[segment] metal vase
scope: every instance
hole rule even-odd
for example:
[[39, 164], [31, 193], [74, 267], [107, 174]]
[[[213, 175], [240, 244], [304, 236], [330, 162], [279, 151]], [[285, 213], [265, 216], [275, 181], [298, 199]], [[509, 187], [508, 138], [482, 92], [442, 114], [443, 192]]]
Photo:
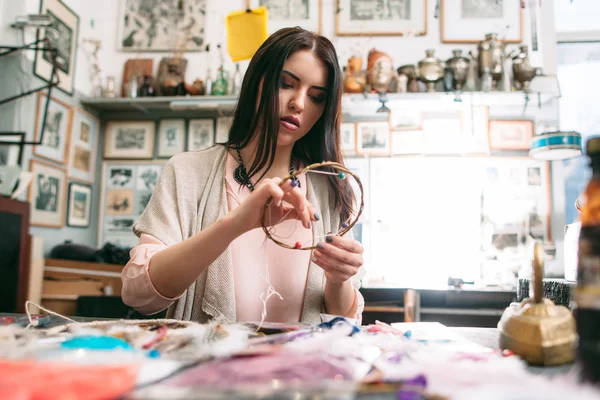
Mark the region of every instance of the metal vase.
[[493, 33], [485, 34], [485, 40], [479, 42], [477, 47], [478, 53], [479, 75], [482, 76], [485, 69], [488, 68], [492, 77], [494, 88], [498, 82], [502, 79], [503, 70], [504, 48], [504, 42], [498, 38], [497, 34]]
[[444, 73], [444, 68], [445, 66], [443, 62], [434, 56], [435, 51], [432, 49], [427, 49], [426, 52], [426, 57], [418, 62], [418, 74], [420, 80], [426, 83], [428, 92], [435, 92], [435, 83], [443, 77]]

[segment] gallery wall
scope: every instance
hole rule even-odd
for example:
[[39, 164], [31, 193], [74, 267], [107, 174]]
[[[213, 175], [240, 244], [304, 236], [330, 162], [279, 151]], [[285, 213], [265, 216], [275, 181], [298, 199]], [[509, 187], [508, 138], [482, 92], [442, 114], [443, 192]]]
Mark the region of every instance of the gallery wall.
[[[80, 105], [79, 98], [91, 94], [92, 89], [89, 71], [90, 62], [89, 55], [90, 47], [85, 42], [86, 38], [102, 40], [102, 46], [99, 53], [99, 61], [103, 76], [115, 76], [119, 88], [125, 61], [130, 58], [150, 57], [154, 60], [155, 72], [160, 59], [172, 53], [132, 53], [118, 51], [117, 41], [119, 6], [123, 0], [109, 0], [102, 2], [92, 2], [85, 0], [63, 0], [80, 18], [80, 29], [75, 70], [75, 93], [72, 97], [55, 90], [54, 96], [72, 106]], [[461, 48], [465, 51], [471, 50], [475, 45], [442, 44], [440, 38], [440, 21], [436, 16], [436, 1], [428, 0], [427, 34], [422, 37], [335, 37], [335, 0], [322, 0], [321, 31], [332, 39], [338, 50], [341, 64], [345, 64], [348, 57], [357, 53], [365, 59], [370, 47], [389, 53], [396, 66], [416, 62], [424, 57], [424, 48], [436, 49], [436, 56], [444, 59], [450, 56], [452, 49]], [[97, 159], [96, 179], [92, 188], [95, 200], [92, 205], [91, 223], [89, 228], [81, 229], [66, 227], [61, 229], [45, 228], [32, 228], [32, 234], [44, 236], [46, 254], [55, 245], [67, 239], [74, 239], [79, 243], [96, 247], [98, 242], [98, 225], [101, 170], [101, 155]], [[0, 108], [0, 130], [26, 130], [29, 139], [33, 139], [35, 112], [37, 97], [30, 97]], [[215, 48], [217, 44], [226, 45], [225, 33], [222, 21], [229, 12], [246, 8], [246, 0], [233, 0], [222, 2], [207, 0], [205, 40]], [[39, 12], [39, 0], [27, 0], [21, 3], [3, 0], [0, 4], [1, 16], [0, 39], [3, 43], [16, 44], [22, 41], [17, 32], [7, 27], [16, 16]], [[22, 79], [10, 81], [0, 89], [0, 96], [18, 91], [21, 85], [36, 85], [42, 82], [31, 74], [31, 55], [25, 55], [26, 59], [14, 56], [10, 62], [2, 60], [0, 67], [3, 76], [16, 73]], [[533, 104], [528, 108], [526, 116], [522, 114], [522, 107], [498, 107], [490, 111], [490, 116], [516, 116], [534, 119], [546, 119], [555, 114], [555, 105], [551, 104], [543, 109], [536, 109]], [[555, 47], [553, 43], [554, 33], [552, 24], [545, 23], [543, 27], [544, 37], [542, 43], [544, 72], [551, 75], [555, 69]], [[185, 54], [188, 64], [186, 80], [191, 81], [197, 77], [204, 79], [209, 55], [203, 52]], [[543, 21], [553, 21], [552, 8], [542, 6]], [[553, 216], [553, 229], [560, 233], [562, 224], [560, 215]], [[32, 148], [26, 148], [23, 165], [27, 167], [32, 156]], [[554, 180], [561, 181], [560, 165], [553, 173]], [[34, 32], [26, 31], [25, 40], [33, 40]], [[233, 70], [233, 65], [226, 56], [226, 68]], [[98, 148], [102, 149], [103, 141], [102, 137]], [[554, 205], [560, 203], [560, 194]], [[241, 63], [243, 71], [247, 63]], [[554, 234], [559, 240], [561, 236]]]

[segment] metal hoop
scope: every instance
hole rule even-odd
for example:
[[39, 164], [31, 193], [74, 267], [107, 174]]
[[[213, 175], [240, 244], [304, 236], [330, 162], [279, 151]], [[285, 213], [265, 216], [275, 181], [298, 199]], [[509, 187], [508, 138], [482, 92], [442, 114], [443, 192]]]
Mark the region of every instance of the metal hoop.
[[[333, 167], [345, 174], [344, 180], [348, 176], [352, 176], [358, 184], [360, 191], [360, 203], [358, 212], [352, 222], [337, 232], [338, 236], [343, 236], [345, 234], [355, 225], [363, 211], [364, 207], [364, 192], [362, 184], [359, 178], [346, 167], [339, 163], [330, 161], [319, 163], [315, 163], [303, 168], [284, 178], [279, 185], [282, 186], [287, 181], [303, 173], [322, 167]], [[317, 248], [317, 246], [299, 247], [289, 245], [274, 238], [269, 231], [269, 227], [266, 226], [266, 216], [269, 208], [272, 202], [272, 197], [270, 196], [262, 210], [261, 222], [262, 228], [265, 233], [266, 237], [282, 247], [295, 250], [312, 250]]]

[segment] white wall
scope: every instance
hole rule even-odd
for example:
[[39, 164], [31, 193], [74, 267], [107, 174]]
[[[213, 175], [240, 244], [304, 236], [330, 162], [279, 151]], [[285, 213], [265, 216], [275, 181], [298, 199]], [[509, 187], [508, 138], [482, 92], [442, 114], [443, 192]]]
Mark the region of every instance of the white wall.
[[[120, 86], [125, 61], [130, 58], [153, 58], [155, 71], [161, 58], [169, 55], [169, 53], [144, 53], [122, 52], [117, 50], [119, 8], [124, 0], [64, 0], [80, 17], [80, 29], [79, 46], [75, 81], [76, 89], [84, 94], [91, 93], [90, 81], [88, 73], [88, 62], [81, 39], [90, 38], [102, 40], [102, 48], [100, 52], [100, 64], [104, 76], [115, 76]], [[440, 20], [435, 18], [436, 0], [428, 0], [428, 13], [427, 34], [422, 37], [335, 37], [335, 6], [338, 0], [322, 0], [322, 34], [328, 37], [334, 42], [342, 65], [345, 65], [353, 50], [359, 48], [366, 64], [368, 50], [374, 47], [389, 54], [392, 58], [396, 66], [417, 62], [424, 57], [426, 48], [435, 49], [437, 57], [444, 59], [450, 58], [452, 49], [460, 48], [466, 51], [475, 48], [474, 44], [465, 45], [441, 44]], [[214, 50], [219, 42], [226, 48], [226, 34], [223, 21], [229, 12], [246, 8], [246, 0], [207, 0], [205, 36], [207, 41]], [[543, 36], [543, 67], [546, 74], [555, 74], [556, 57], [554, 23], [554, 10], [550, 2], [542, 2]], [[192, 82], [197, 77], [203, 80], [206, 76], [207, 52], [185, 53], [188, 62], [186, 81]], [[23, 11], [29, 13], [37, 13], [39, 9], [39, 0], [25, 0], [22, 4]], [[233, 70], [233, 65], [224, 50], [226, 58], [226, 69]], [[524, 38], [527, 34], [527, 24], [525, 24]], [[240, 65], [245, 69], [247, 61]]]

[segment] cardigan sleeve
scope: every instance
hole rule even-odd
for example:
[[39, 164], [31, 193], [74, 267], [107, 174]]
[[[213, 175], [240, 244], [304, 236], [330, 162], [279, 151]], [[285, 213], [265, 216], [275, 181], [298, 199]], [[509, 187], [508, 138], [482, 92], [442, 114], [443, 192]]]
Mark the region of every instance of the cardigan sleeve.
[[122, 287], [121, 296], [124, 303], [142, 314], [149, 315], [155, 314], [163, 310], [171, 305], [176, 300], [180, 297], [170, 298], [164, 296], [159, 293], [151, 281], [149, 274], [150, 261], [155, 254], [168, 247], [159, 240], [147, 234], [141, 234], [140, 243], [130, 251], [130, 259], [124, 268], [121, 273]]
[[176, 165], [185, 160], [176, 156], [168, 161], [164, 166], [153, 191], [151, 197], [140, 218], [133, 226], [133, 232], [139, 237], [145, 233], [157, 239], [161, 242], [168, 246], [184, 240], [185, 222], [187, 218], [185, 203], [186, 199], [185, 190], [178, 181], [180, 178], [176, 173]]

